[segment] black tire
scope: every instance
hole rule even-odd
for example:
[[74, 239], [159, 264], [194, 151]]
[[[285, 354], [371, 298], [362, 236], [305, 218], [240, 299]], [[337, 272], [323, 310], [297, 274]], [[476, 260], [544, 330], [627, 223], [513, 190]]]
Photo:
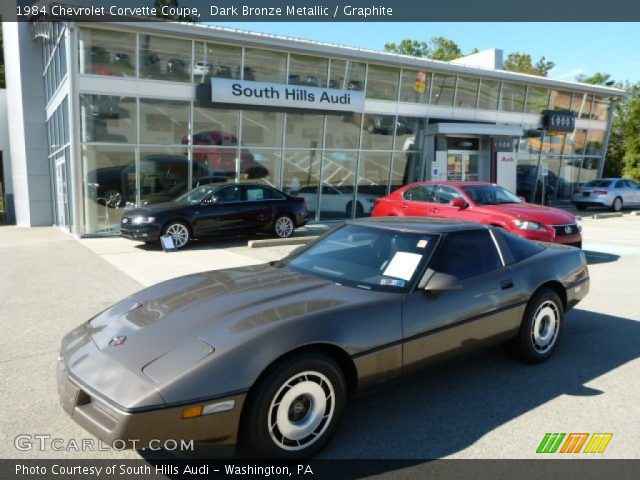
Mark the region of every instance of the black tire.
[[293, 233], [295, 229], [295, 222], [291, 216], [286, 214], [284, 214], [276, 217], [273, 223], [272, 228], [272, 235], [277, 238], [289, 238]]
[[[529, 301], [525, 311], [518, 336], [512, 341], [510, 351], [517, 358], [528, 363], [539, 363], [548, 359], [556, 349], [562, 333], [564, 311], [561, 299], [553, 289], [546, 288], [537, 292]], [[549, 332], [545, 329], [553, 327]]]
[[623, 208], [623, 201], [621, 197], [616, 197], [613, 202], [611, 208], [612, 211], [616, 212], [620, 212]]
[[[251, 458], [298, 459], [311, 457], [325, 446], [338, 427], [347, 398], [347, 388], [343, 373], [337, 363], [331, 358], [319, 352], [309, 352], [287, 358], [273, 367], [254, 387], [249, 394], [243, 412], [240, 429], [240, 439]], [[298, 434], [303, 435], [310, 431], [308, 435], [295, 441], [287, 438], [280, 429], [282, 424], [283, 429], [290, 427], [299, 428]], [[319, 411], [314, 413], [312, 407], [320, 405]], [[324, 405], [320, 399], [324, 396]], [[298, 388], [299, 392], [293, 391]]]
[[186, 222], [179, 220], [172, 220], [165, 225], [163, 229], [163, 235], [171, 235], [174, 239], [174, 243], [177, 249], [181, 249], [188, 245], [191, 240], [192, 235], [191, 230], [189, 226]]
[[587, 206], [583, 203], [576, 203], [575, 205], [577, 210], [581, 211], [585, 211], [587, 210]]
[[[358, 201], [356, 201], [355, 212], [355, 214], [356, 218], [364, 215], [364, 209], [362, 204]], [[347, 204], [346, 209], [346, 213], [349, 218], [351, 218], [353, 213], [353, 202], [351, 201]]]

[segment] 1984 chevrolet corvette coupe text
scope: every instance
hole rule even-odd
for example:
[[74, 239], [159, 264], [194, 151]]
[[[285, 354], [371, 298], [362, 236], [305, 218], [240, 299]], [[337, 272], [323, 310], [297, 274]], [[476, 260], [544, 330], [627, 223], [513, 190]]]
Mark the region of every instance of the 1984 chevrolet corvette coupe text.
[[584, 254], [578, 248], [532, 242], [492, 226], [421, 218], [374, 218], [348, 222], [281, 261], [268, 264], [188, 275], [155, 285], [122, 300], [69, 333], [63, 340], [58, 370], [59, 397], [65, 411], [84, 428], [106, 442], [135, 438], [139, 449], [152, 439], [189, 439], [223, 445], [243, 442], [250, 454], [261, 457], [298, 458], [315, 454], [336, 430], [348, 396], [448, 358], [506, 341], [515, 355], [529, 363], [546, 360], [556, 348], [563, 329], [563, 315], [588, 293], [589, 277]]

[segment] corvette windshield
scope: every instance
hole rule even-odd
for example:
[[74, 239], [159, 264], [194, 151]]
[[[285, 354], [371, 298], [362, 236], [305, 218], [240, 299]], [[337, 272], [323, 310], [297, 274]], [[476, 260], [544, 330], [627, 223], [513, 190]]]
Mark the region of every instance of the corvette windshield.
[[468, 185], [462, 187], [465, 193], [478, 205], [495, 205], [504, 204], [523, 203], [521, 199], [514, 194], [502, 187], [491, 185]]
[[356, 225], [347, 225], [330, 234], [300, 253], [285, 259], [284, 264], [293, 269], [302, 273], [314, 275], [329, 279], [339, 284], [370, 290], [397, 291], [407, 291], [415, 280], [435, 242], [435, 238], [429, 235]]
[[174, 201], [179, 203], [196, 204], [200, 204], [205, 197], [212, 191], [217, 187], [206, 186], [202, 186], [193, 189], [179, 197], [177, 197]]

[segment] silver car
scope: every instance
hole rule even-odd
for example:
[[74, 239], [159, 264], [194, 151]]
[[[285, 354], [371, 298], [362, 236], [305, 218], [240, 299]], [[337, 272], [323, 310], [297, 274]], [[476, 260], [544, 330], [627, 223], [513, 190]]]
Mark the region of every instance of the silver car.
[[578, 210], [585, 210], [591, 206], [607, 207], [617, 212], [626, 207], [640, 207], [640, 185], [633, 180], [616, 178], [602, 178], [590, 181], [579, 187], [575, 191], [572, 198], [572, 202]]

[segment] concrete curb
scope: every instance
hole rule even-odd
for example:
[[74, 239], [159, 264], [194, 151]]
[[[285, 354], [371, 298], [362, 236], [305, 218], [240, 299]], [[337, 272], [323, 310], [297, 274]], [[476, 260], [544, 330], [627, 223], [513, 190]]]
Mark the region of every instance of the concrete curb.
[[635, 216], [640, 216], [640, 211], [632, 211], [630, 214], [630, 215]]
[[278, 246], [295, 245], [303, 245], [308, 243], [318, 238], [318, 236], [307, 236], [305, 237], [295, 237], [291, 238], [256, 240], [252, 240], [248, 242], [248, 248], [258, 248]]
[[591, 219], [601, 219], [618, 217], [622, 217], [624, 215], [620, 212], [613, 212], [609, 213], [604, 213], [594, 214]]

